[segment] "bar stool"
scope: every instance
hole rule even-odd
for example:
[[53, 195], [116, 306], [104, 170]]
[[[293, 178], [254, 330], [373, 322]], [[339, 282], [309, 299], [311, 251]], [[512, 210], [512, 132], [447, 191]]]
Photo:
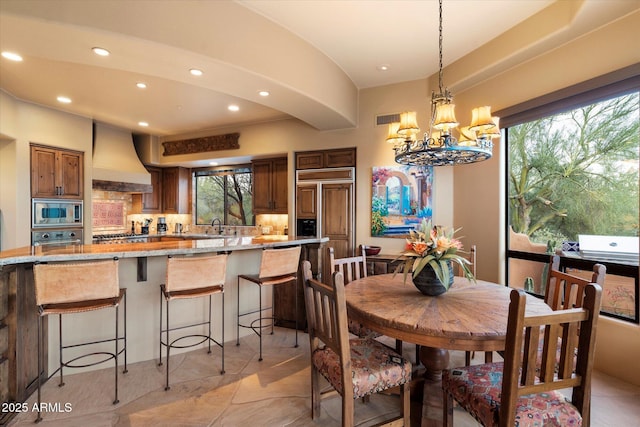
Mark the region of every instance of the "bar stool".
[[[64, 386], [63, 367], [76, 368], [93, 366], [113, 359], [115, 366], [115, 397], [113, 404], [118, 404], [118, 356], [124, 353], [124, 368], [123, 373], [127, 373], [126, 342], [126, 289], [119, 289], [118, 266], [118, 258], [110, 260], [78, 263], [34, 264], [34, 276], [36, 299], [39, 314], [38, 323], [38, 389], [37, 393], [38, 405], [38, 415], [36, 422], [41, 422], [41, 374], [43, 370], [43, 317], [57, 313], [59, 320], [59, 367], [47, 379], [60, 372], [60, 386]], [[115, 337], [96, 341], [78, 343], [71, 345], [63, 345], [62, 332], [62, 315], [66, 314], [86, 312], [115, 307]], [[71, 348], [100, 344], [114, 341], [115, 347], [113, 352], [97, 351], [74, 357], [64, 362], [63, 350]], [[124, 334], [120, 337], [119, 326], [119, 306], [122, 302], [124, 313]], [[102, 360], [81, 364], [75, 363], [89, 356], [102, 356]], [[124, 345], [120, 349], [121, 339]]]
[[[273, 309], [274, 286], [293, 282], [296, 290], [297, 291], [297, 275], [301, 250], [300, 246], [283, 249], [266, 249], [262, 251], [261, 263], [259, 273], [250, 275], [238, 275], [237, 306], [237, 340], [236, 345], [240, 345], [239, 338], [239, 333], [240, 327], [252, 329], [259, 337], [260, 352], [259, 361], [263, 361], [262, 354], [262, 329], [271, 326], [271, 334], [273, 334], [275, 319], [272, 311], [271, 317], [263, 317], [261, 312]], [[259, 286], [259, 308], [244, 313], [240, 313], [240, 283], [241, 279], [246, 280]], [[265, 286], [272, 286], [272, 306], [263, 308], [262, 305], [262, 288]], [[295, 347], [298, 348], [298, 336], [297, 332], [298, 324], [298, 311], [297, 292], [295, 294]], [[240, 324], [240, 318], [249, 315], [258, 313], [258, 318], [252, 321], [248, 324]], [[263, 320], [269, 320], [269, 324], [263, 325]], [[254, 325], [257, 321], [258, 326]]]
[[[209, 256], [167, 257], [166, 283], [160, 285], [160, 353], [158, 366], [162, 366], [162, 347], [166, 347], [166, 381], [165, 390], [169, 390], [169, 357], [171, 348], [190, 348], [208, 341], [208, 353], [211, 353], [211, 343], [218, 345], [222, 349], [221, 362], [221, 374], [225, 374], [224, 365], [224, 285], [226, 278], [227, 254]], [[196, 298], [209, 296], [208, 320], [181, 326], [170, 327], [169, 312], [169, 304], [171, 300]], [[221, 322], [222, 326], [221, 341], [219, 342], [211, 337], [212, 305], [212, 294], [221, 294]], [[190, 334], [181, 336], [170, 341], [170, 331], [208, 325], [208, 334]], [[189, 338], [201, 338], [198, 342], [182, 345], [178, 344], [181, 340]], [[166, 305], [166, 328], [162, 327], [163, 314], [162, 303], [163, 298]], [[165, 334], [165, 339], [161, 338]]]

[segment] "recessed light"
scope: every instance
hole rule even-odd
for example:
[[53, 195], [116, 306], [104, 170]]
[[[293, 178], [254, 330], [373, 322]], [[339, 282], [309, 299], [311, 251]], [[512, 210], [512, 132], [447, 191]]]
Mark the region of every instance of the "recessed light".
[[208, 163], [210, 164], [208, 165], [213, 166], [217, 166], [218, 164], [218, 162], [212, 161]]
[[19, 62], [23, 60], [23, 58], [18, 54], [12, 52], [4, 51], [3, 51], [1, 55], [5, 58], [9, 60]]
[[65, 96], [58, 96], [57, 98], [58, 102], [67, 104], [72, 102], [71, 99]]
[[239, 106], [235, 105], [229, 105], [228, 108], [229, 111], [233, 111], [234, 112], [239, 111]]
[[110, 54], [110, 52], [106, 49], [98, 47], [93, 47], [92, 50], [94, 53], [100, 56], [109, 56]]
[[269, 96], [270, 94], [270, 92], [266, 91], [263, 90], [258, 92], [260, 96], [265, 97]]
[[391, 67], [387, 64], [382, 64], [377, 67], [377, 70], [382, 71], [388, 71], [390, 68]]
[[195, 76], [199, 76], [203, 75], [203, 73], [202, 71], [198, 69], [193, 68], [189, 70], [190, 73]]
[[136, 86], [141, 89], [143, 89], [147, 88], [147, 87], [146, 83], [142, 82], [138, 82], [137, 84], [136, 82]]
[[138, 125], [142, 127], [147, 127], [150, 125], [147, 122], [141, 121], [137, 123], [139, 124]]

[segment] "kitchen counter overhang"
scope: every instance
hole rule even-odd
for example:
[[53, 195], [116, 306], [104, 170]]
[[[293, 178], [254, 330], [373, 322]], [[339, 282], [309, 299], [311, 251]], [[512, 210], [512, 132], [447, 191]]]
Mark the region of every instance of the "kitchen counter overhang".
[[18, 248], [0, 252], [0, 269], [6, 265], [40, 262], [76, 261], [115, 258], [133, 258], [218, 252], [230, 252], [234, 251], [298, 245], [318, 244], [326, 242], [329, 238], [315, 238], [288, 236], [261, 236], [253, 237], [247, 236], [235, 237], [193, 239], [174, 241], [139, 243], [129, 243], [114, 245], [99, 245], [95, 244], [83, 245], [51, 246], [33, 246]]

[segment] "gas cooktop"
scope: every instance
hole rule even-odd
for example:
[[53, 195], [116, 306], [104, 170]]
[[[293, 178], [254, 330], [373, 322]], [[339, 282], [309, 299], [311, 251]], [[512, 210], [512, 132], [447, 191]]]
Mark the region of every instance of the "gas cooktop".
[[148, 234], [121, 233], [112, 233], [110, 234], [100, 234], [92, 236], [93, 243], [120, 243], [143, 242], [148, 242]]

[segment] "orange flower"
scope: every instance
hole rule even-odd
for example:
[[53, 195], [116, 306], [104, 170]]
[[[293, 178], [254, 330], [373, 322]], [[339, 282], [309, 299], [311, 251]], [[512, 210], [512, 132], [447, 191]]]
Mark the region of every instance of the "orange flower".
[[419, 255], [422, 256], [424, 252], [428, 249], [428, 245], [424, 242], [416, 242], [412, 243], [412, 245], [413, 250]]

